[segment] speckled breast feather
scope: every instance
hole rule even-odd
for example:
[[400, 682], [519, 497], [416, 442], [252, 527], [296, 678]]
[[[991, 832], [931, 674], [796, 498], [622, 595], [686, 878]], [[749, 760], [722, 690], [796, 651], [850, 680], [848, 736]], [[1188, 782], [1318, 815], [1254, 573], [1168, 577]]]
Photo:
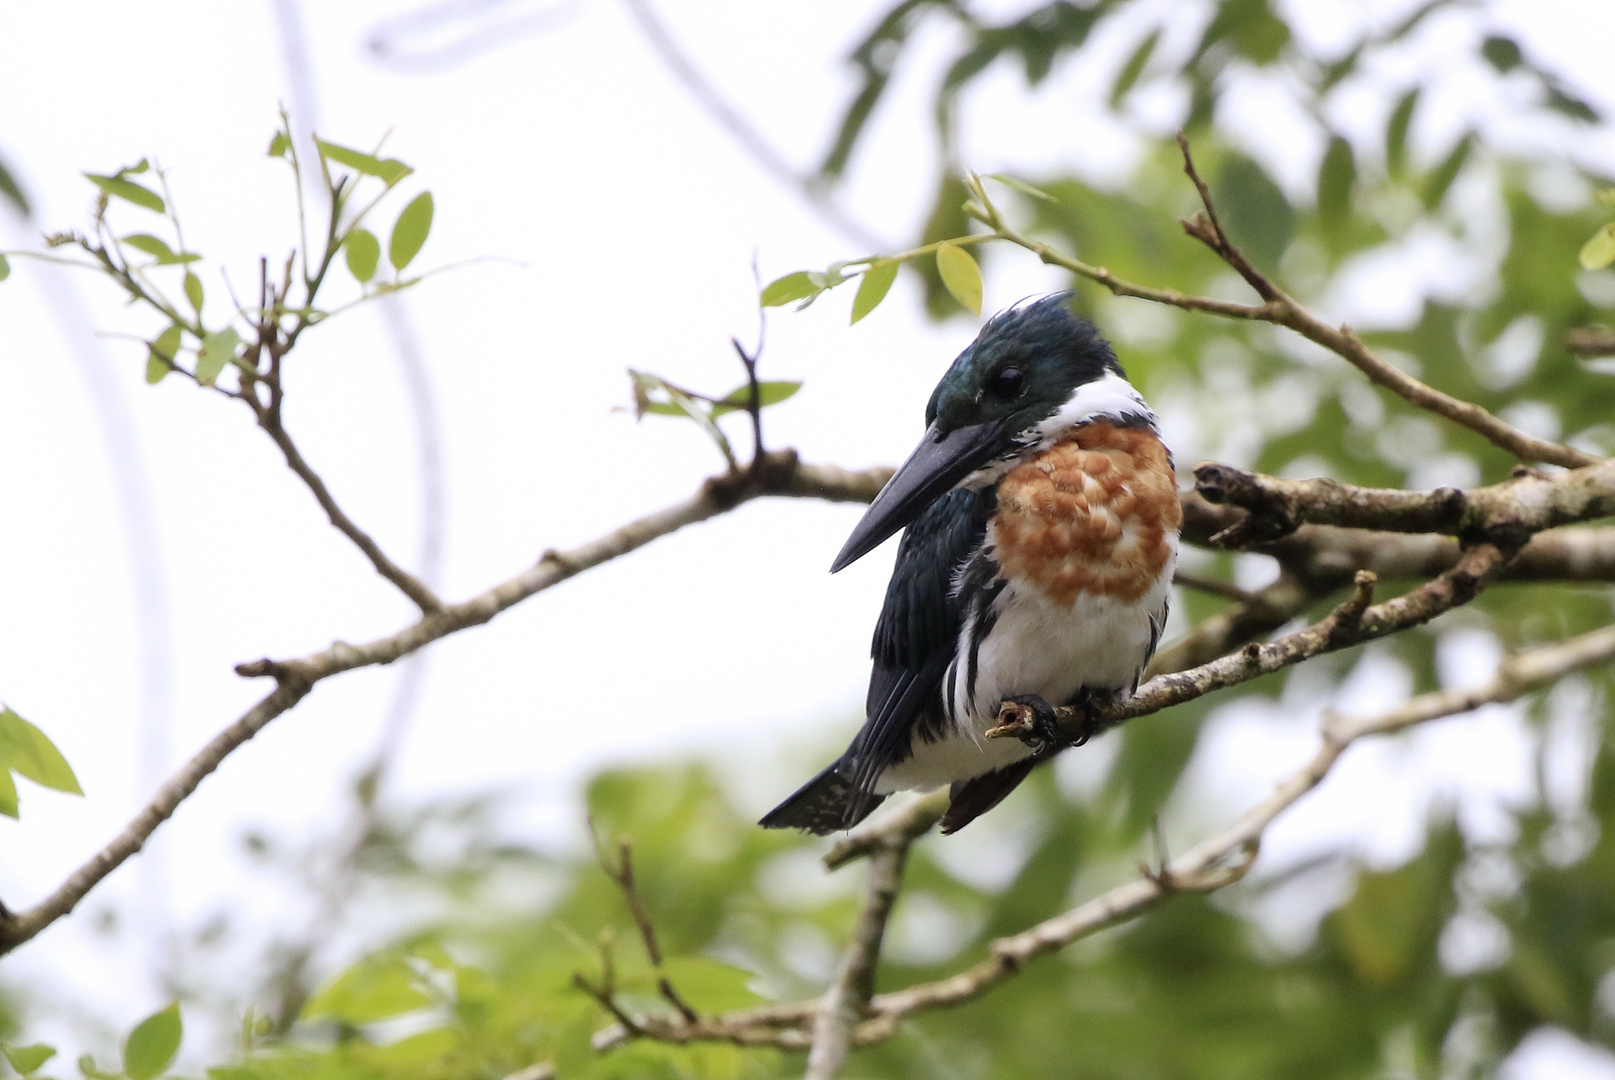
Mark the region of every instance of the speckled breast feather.
[[1054, 603], [1069, 607], [1081, 592], [1136, 602], [1157, 580], [1173, 555], [1172, 539], [1179, 531], [1182, 517], [1170, 455], [1154, 430], [1097, 422], [1080, 427], [1034, 460], [1013, 469], [999, 485], [997, 511], [990, 526], [1003, 576], [1032, 585]]

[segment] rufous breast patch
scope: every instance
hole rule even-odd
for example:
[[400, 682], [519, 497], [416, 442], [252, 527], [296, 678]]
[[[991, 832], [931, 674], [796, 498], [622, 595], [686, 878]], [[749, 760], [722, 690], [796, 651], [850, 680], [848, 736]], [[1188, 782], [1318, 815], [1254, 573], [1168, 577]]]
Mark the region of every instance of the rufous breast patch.
[[1002, 573], [1012, 580], [1030, 582], [1057, 604], [1070, 606], [1082, 592], [1136, 601], [1155, 583], [1170, 559], [1182, 518], [1169, 452], [1153, 431], [1098, 422], [1082, 426], [1033, 460], [1015, 468], [1000, 482], [992, 532]]

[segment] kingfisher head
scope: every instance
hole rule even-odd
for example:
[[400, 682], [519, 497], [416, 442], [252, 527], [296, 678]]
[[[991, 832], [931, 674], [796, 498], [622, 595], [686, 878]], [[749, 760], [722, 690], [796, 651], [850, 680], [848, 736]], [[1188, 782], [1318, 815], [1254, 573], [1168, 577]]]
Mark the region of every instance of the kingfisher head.
[[1064, 292], [1011, 308], [993, 317], [944, 374], [926, 406], [927, 429], [916, 449], [877, 496], [833, 563], [832, 573], [853, 562], [912, 521], [939, 496], [960, 487], [978, 488], [998, 482], [1008, 471], [1056, 443], [1072, 429], [1102, 418], [1126, 426], [1155, 426], [1155, 416], [1127, 380], [1112, 350], [1090, 322], [1069, 312], [1072, 293]]

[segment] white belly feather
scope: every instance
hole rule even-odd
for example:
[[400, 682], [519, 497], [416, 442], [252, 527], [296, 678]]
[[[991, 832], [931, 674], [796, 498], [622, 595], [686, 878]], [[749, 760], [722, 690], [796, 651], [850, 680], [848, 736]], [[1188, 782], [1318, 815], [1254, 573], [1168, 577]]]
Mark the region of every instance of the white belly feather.
[[984, 739], [983, 733], [996, 724], [997, 705], [1006, 698], [1035, 694], [1053, 705], [1066, 704], [1081, 688], [1130, 692], [1144, 664], [1167, 606], [1175, 562], [1176, 538], [1172, 538], [1173, 555], [1154, 583], [1138, 600], [1130, 602], [1111, 596], [1080, 593], [1070, 605], [1054, 603], [1032, 585], [1007, 584], [992, 604], [997, 619], [978, 649], [975, 695], [967, 694], [968, 651], [972, 628], [967, 624], [960, 635], [959, 653], [947, 673], [954, 683], [952, 698], [959, 705], [949, 736], [929, 742], [916, 734], [910, 757], [884, 771], [876, 787], [878, 794], [913, 788], [928, 789], [996, 770], [1029, 756], [1033, 751], [1017, 739]]

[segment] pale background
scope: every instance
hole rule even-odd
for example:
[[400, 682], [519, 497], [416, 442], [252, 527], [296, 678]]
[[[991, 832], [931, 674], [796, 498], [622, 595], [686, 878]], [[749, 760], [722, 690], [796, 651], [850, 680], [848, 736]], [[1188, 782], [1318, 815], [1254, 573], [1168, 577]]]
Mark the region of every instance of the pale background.
[[[418, 434], [388, 318], [414, 326], [434, 391], [447, 497], [443, 593], [457, 600], [525, 567], [543, 550], [582, 541], [686, 495], [721, 462], [693, 425], [624, 415], [629, 365], [719, 394], [742, 379], [727, 338], [756, 336], [752, 259], [764, 277], [862, 254], [747, 158], [662, 67], [621, 5], [607, 0], [493, 6], [480, 24], [497, 43], [453, 63], [380, 62], [364, 43], [409, 8], [387, 2], [31, 4], [0, 1], [0, 147], [36, 204], [30, 226], [0, 211], [4, 247], [35, 247], [39, 232], [84, 225], [93, 192], [78, 176], [152, 156], [166, 166], [190, 242], [250, 288], [259, 252], [282, 258], [296, 230], [285, 167], [262, 156], [282, 100], [331, 140], [367, 147], [391, 128], [386, 151], [413, 164], [438, 207], [421, 266], [498, 255], [410, 292], [402, 309], [365, 308], [309, 335], [291, 367], [287, 423], [348, 511], [400, 561], [418, 566], [422, 532]], [[15, 908], [35, 901], [124, 824], [162, 776], [264, 692], [229, 671], [241, 659], [292, 655], [397, 629], [412, 610], [333, 529], [241, 409], [174, 379], [148, 389], [140, 347], [91, 333], [150, 330], [102, 283], [15, 260], [0, 308], [0, 697], [52, 735], [79, 773], [85, 800], [25, 788], [22, 822], [0, 819], [0, 897]], [[504, 786], [519, 796], [513, 835], [578, 844], [580, 782], [604, 763], [714, 755], [759, 814], [810, 772], [857, 721], [890, 545], [832, 579], [824, 571], [860, 508], [776, 500], [685, 530], [433, 648], [392, 782], [397, 800]], [[155, 849], [117, 871], [77, 912], [0, 964], [0, 979], [38, 1007], [38, 1034], [70, 1048], [107, 1050], [112, 1031], [159, 1006], [164, 938], [226, 907], [267, 935], [310, 915], [239, 854], [245, 829], [296, 838], [328, 825], [383, 729], [400, 672], [374, 669], [333, 679], [224, 764], [162, 831]], [[973, 320], [926, 323], [905, 278], [884, 308], [849, 331], [844, 294], [770, 320], [763, 376], [807, 380], [798, 398], [767, 413], [770, 444], [850, 467], [899, 461], [919, 431], [922, 405], [942, 367], [974, 334]], [[1502, 708], [1360, 750], [1263, 847], [1269, 868], [1341, 848], [1387, 864], [1411, 855], [1431, 800], [1455, 800], [1472, 836], [1508, 829], [1507, 807], [1541, 797], [1529, 765], [1532, 733]], [[791, 162], [816, 162], [852, 83], [841, 58], [874, 13], [869, 3], [736, 3], [664, 4], [669, 28], [718, 86]], [[969, 166], [1033, 176], [1059, 168], [1118, 183], [1142, 146], [1095, 107], [1111, 70], [1067, 71], [1027, 99], [1019, 73], [1002, 68], [972, 97], [962, 146]], [[951, 43], [939, 32], [922, 41], [854, 166], [843, 204], [893, 244], [915, 234], [934, 170], [928, 99]], [[1194, 766], [1198, 796], [1168, 816], [1170, 834], [1196, 839], [1308, 754], [1321, 694], [1299, 676], [1281, 706], [1216, 717]], [[1615, 5], [1602, 0], [1498, 0], [1484, 18], [1608, 111], [1615, 111]], [[1467, 123], [1484, 123], [1513, 144], [1615, 170], [1612, 133], [1509, 127], [1508, 103], [1460, 68], [1419, 116], [1416, 143], [1440, 147]], [[1395, 263], [1365, 265], [1328, 314], [1367, 325], [1409, 317], [1414, 290], [1464, 286], [1439, 247], [1414, 247]], [[1288, 122], [1281, 87], [1250, 84], [1224, 106], [1280, 180], [1304, 184], [1322, 151]], [[1615, 1077], [1615, 1058], [1550, 1031], [1530, 1039], [1509, 1064], [1514, 1077]], [[1555, 705], [1549, 799], [1575, 800], [1588, 734], [1570, 688]], [[1360, 21], [1389, 22], [1406, 3], [1294, 0], [1285, 7], [1320, 42], [1345, 38]], [[1370, 648], [1337, 705], [1373, 710], [1406, 693], [1406, 673]], [[1061, 283], [1030, 259], [1000, 258], [987, 282], [988, 310]], [[1454, 65], [1475, 50], [1438, 16], [1397, 62]], [[1472, 678], [1495, 648], [1483, 633], [1452, 632], [1443, 646], [1443, 671]], [[1497, 963], [1497, 932], [1480, 921], [1443, 943], [1454, 966]], [[1180, 463], [1229, 449], [1186, 414], [1166, 417]], [[1375, 72], [1338, 122], [1370, 138], [1389, 107], [1373, 93]], [[989, 820], [957, 840], [961, 862], [1015, 841]], [[1175, 99], [1156, 92], [1132, 106], [1166, 135]], [[1268, 912], [1274, 935], [1306, 934], [1315, 913]], [[1103, 744], [1064, 767], [1074, 785], [1104, 766]], [[300, 24], [308, 77], [289, 68], [285, 29]], [[149, 228], [141, 212], [118, 207], [125, 232]], [[407, 39], [431, 47], [460, 33], [439, 30]], [[215, 305], [225, 289], [213, 270], [203, 277]], [[117, 910], [120, 932], [95, 930]]]

